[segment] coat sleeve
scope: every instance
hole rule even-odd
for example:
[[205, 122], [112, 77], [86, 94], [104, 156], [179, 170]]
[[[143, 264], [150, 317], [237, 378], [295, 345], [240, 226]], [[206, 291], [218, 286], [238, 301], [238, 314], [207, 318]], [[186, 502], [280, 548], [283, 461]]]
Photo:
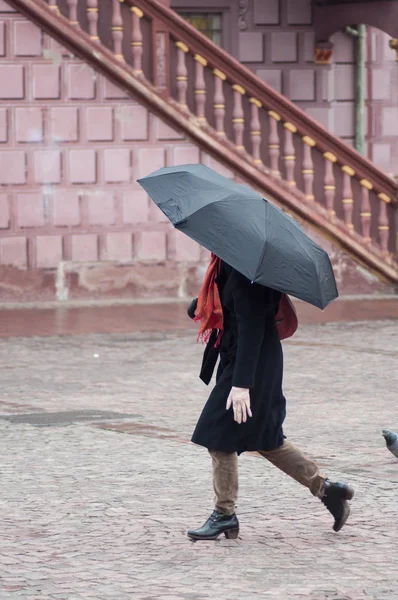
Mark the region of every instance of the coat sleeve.
[[233, 387], [254, 388], [255, 378], [265, 333], [265, 323], [274, 317], [275, 308], [272, 290], [257, 284], [253, 284], [241, 274], [234, 272], [233, 298], [238, 331], [237, 348], [235, 365], [232, 382]]

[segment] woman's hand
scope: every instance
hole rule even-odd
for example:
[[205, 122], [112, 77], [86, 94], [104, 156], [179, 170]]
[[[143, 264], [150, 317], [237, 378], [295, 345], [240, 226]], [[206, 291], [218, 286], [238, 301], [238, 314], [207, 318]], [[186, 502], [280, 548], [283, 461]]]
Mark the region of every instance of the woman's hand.
[[248, 417], [252, 417], [252, 414], [250, 406], [250, 389], [233, 387], [232, 388], [226, 404], [226, 409], [229, 410], [232, 406], [234, 414], [234, 419], [238, 424], [245, 423]]

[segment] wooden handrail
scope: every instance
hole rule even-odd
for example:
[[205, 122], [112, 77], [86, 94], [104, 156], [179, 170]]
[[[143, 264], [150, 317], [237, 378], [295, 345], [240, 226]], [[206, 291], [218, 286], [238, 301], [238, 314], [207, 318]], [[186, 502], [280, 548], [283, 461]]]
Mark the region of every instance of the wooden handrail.
[[249, 96], [253, 97], [260, 101], [267, 110], [271, 110], [279, 114], [283, 120], [294, 124], [299, 132], [314, 139], [317, 147], [321, 152], [330, 152], [336, 155], [338, 162], [343, 166], [347, 165], [355, 170], [357, 178], [371, 180], [376, 190], [388, 195], [391, 199], [393, 205], [398, 206], [398, 184], [366, 158], [338, 137], [330, 132], [296, 105], [257, 77], [254, 73], [239, 62], [188, 23], [174, 11], [161, 4], [156, 0], [123, 0], [126, 4], [137, 7], [142, 10], [145, 16], [161, 22], [175, 39], [186, 44], [192, 53], [202, 55], [208, 62], [209, 66], [219, 69], [231, 83], [238, 84], [244, 88]]

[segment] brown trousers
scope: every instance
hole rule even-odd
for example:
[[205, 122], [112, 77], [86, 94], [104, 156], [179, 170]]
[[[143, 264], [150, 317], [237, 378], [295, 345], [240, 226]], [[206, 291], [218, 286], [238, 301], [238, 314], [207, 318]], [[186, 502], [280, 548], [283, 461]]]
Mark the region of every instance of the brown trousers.
[[[326, 478], [321, 474], [317, 465], [289, 441], [285, 440], [280, 448], [270, 451], [259, 451], [260, 455], [265, 458], [282, 471], [309, 489], [315, 497], [323, 498]], [[217, 511], [227, 514], [234, 514], [238, 493], [238, 458], [237, 453], [231, 453], [209, 450], [212, 457], [213, 469], [213, 483], [215, 495], [215, 506]]]

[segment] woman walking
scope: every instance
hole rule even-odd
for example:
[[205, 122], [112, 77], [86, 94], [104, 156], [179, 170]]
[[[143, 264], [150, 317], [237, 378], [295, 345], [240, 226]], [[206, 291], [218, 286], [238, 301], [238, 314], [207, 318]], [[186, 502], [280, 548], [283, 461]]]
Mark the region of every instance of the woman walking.
[[246, 451], [255, 451], [301, 484], [322, 501], [334, 518], [333, 531], [339, 531], [346, 522], [350, 511], [347, 500], [353, 498], [354, 490], [346, 484], [330, 482], [319, 470], [318, 466], [284, 437], [283, 427], [286, 411], [286, 402], [282, 392], [283, 364], [282, 348], [275, 319], [282, 295], [273, 289], [254, 283], [213, 255], [196, 305], [190, 307], [189, 314], [200, 322], [200, 334], [207, 343], [200, 377], [205, 383], [209, 383], [218, 358], [220, 359], [215, 386], [203, 410], [192, 437], [193, 442], [207, 448], [212, 458], [215, 499], [215, 509], [202, 527], [188, 531], [188, 536], [193, 540], [212, 540], [223, 534], [228, 538], [236, 538], [239, 532], [239, 523], [234, 509], [238, 494], [238, 455]]

